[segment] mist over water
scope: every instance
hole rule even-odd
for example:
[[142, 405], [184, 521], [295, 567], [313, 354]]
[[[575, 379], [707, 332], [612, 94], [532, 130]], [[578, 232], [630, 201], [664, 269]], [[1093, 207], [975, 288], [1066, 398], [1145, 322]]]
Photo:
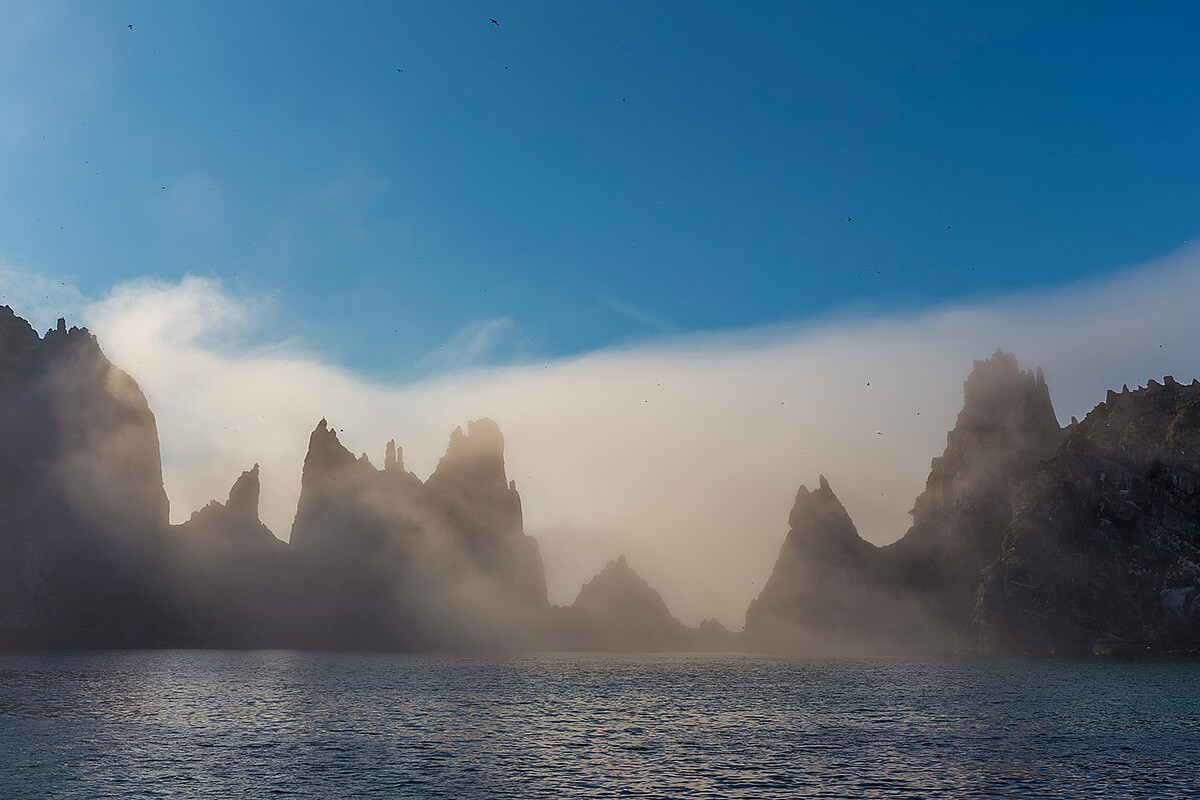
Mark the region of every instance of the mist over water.
[[162, 792], [177, 796], [511, 797], [624, 796], [652, 797], [998, 795], [1081, 797], [1178, 796], [1191, 790], [1200, 761], [1200, 701], [1191, 689], [1200, 675], [1196, 661], [797, 661], [745, 656], [542, 656], [491, 658], [274, 652], [159, 651], [1, 655], [0, 664], [0, 796], [140, 796]]
[[911, 523], [908, 513], [962, 403], [960, 388], [972, 362], [1003, 346], [1028, 367], [1043, 366], [1060, 422], [1083, 415], [1111, 389], [1171, 373], [1185, 380], [1200, 373], [1195, 347], [1200, 324], [1190, 310], [1200, 296], [1200, 271], [1195, 248], [1102, 280], [912, 313], [854, 313], [807, 325], [669, 336], [563, 359], [461, 369], [394, 386], [340, 368], [289, 341], [291, 331], [265, 332], [252, 321], [269, 318], [269, 303], [232, 296], [216, 282], [191, 278], [178, 283], [138, 282], [121, 286], [79, 310], [113, 359], [138, 379], [156, 415], [163, 445], [165, 480], [175, 522], [226, 491], [232, 478], [257, 461], [263, 465], [262, 517], [278, 537], [287, 539], [295, 511], [307, 434], [325, 416], [349, 448], [381, 464], [389, 438], [403, 447], [406, 467], [424, 478], [432, 472], [450, 430], [469, 419], [491, 416], [506, 434], [508, 471], [522, 495], [526, 529], [542, 547], [551, 602], [569, 604], [584, 582], [623, 552], [689, 625], [713, 615], [735, 629], [765, 581], [787, 528], [787, 515], [797, 486], [827, 475], [865, 539], [880, 545], [897, 539]]

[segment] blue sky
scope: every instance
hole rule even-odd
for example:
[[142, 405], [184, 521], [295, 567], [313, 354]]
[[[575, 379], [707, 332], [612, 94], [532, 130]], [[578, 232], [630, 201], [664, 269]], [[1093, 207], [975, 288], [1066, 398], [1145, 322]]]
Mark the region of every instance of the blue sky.
[[3, 3], [0, 32], [0, 260], [9, 266], [70, 281], [91, 296], [138, 277], [214, 276], [235, 294], [270, 299], [263, 312], [272, 332], [368, 376], [399, 380], [464, 363], [548, 359], [663, 333], [729, 329], [818, 318], [849, 308], [904, 311], [1093, 278], [1174, 250], [1195, 233], [1200, 205], [1200, 50], [1194, 43], [1200, 12], [1187, 6], [1001, 4], [787, 3], [358, 3], [346, 8], [314, 3], [38, 3]]

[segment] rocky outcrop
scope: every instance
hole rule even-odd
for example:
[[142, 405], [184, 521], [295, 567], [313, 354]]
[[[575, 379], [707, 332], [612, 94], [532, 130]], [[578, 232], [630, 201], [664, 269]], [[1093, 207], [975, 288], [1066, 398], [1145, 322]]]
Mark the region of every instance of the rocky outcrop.
[[1020, 371], [1016, 357], [998, 350], [989, 360], [975, 362], [972, 372], [963, 385], [963, 408], [947, 438], [947, 448], [941, 457], [933, 459], [926, 487], [912, 508], [913, 525], [900, 540], [884, 549], [886, 580], [920, 605], [921, 621], [913, 620], [902, 635], [909, 640], [921, 636], [920, 628], [928, 629], [931, 645], [950, 635], [960, 649], [970, 643], [966, 633], [982, 568], [997, 558], [1003, 530], [1011, 518], [1016, 491], [1040, 461], [1054, 452], [1062, 437], [1042, 369]]
[[235, 481], [226, 504], [213, 500], [176, 528], [168, 566], [178, 605], [183, 610], [173, 637], [178, 644], [191, 646], [254, 647], [287, 646], [294, 635], [289, 615], [297, 600], [293, 565], [286, 544], [279, 540], [259, 519], [260, 476], [258, 463]]
[[188, 521], [178, 527], [179, 531], [203, 547], [206, 553], [214, 558], [223, 557], [224, 552], [236, 557], [253, 552], [278, 552], [284, 545], [259, 519], [260, 467], [256, 463], [251, 469], [243, 472], [233, 485], [226, 503], [213, 501], [192, 515]]
[[1053, 452], [1061, 436], [1042, 371], [1020, 371], [1015, 357], [998, 350], [991, 359], [977, 362], [963, 386], [964, 403], [942, 456], [933, 459], [926, 487], [913, 506], [913, 526], [895, 543], [878, 549], [863, 541], [823, 477], [816, 491], [801, 489], [791, 516], [791, 528], [767, 586], [747, 612], [746, 634], [755, 647], [813, 652], [922, 652], [969, 648], [969, 624], [981, 569], [999, 556], [1002, 532], [1011, 518], [1016, 489], [1041, 459]]
[[457, 428], [435, 472], [424, 482], [402, 468], [402, 453], [392, 441], [385, 447], [384, 470], [376, 469], [365, 455], [354, 458], [323, 419], [312, 434], [302, 479], [302, 491], [291, 539], [303, 575], [314, 589], [309, 598], [309, 627], [315, 637], [346, 636], [378, 646], [448, 646], [482, 637], [525, 634], [517, 628], [548, 608], [543, 568], [535, 540], [524, 534], [519, 493], [504, 473], [503, 438], [496, 423], [486, 419], [470, 422], [466, 432]]
[[161, 534], [169, 520], [155, 420], [137, 383], [105, 358], [96, 340], [86, 329], [66, 326], [63, 319], [42, 338], [7, 306], [0, 308], [0, 643], [35, 645], [141, 642], [163, 635], [169, 626], [160, 569], [164, 555]]
[[569, 610], [570, 628], [566, 643], [574, 649], [637, 651], [687, 649], [689, 631], [672, 614], [660, 594], [629, 566], [625, 556], [621, 555], [607, 564], [599, 573], [583, 586]]
[[824, 480], [817, 492], [800, 491], [789, 534], [768, 585], [747, 613], [747, 634], [752, 646], [806, 651], [923, 652], [946, 650], [1041, 654], [1200, 653], [1200, 381], [1186, 386], [1169, 377], [1134, 391], [1113, 392], [1084, 419], [1059, 430], [1041, 372], [1020, 372], [1013, 357], [998, 352], [990, 361], [978, 362], [964, 386], [964, 404], [943, 456], [934, 460], [926, 488], [913, 507], [914, 526], [896, 543], [876, 550], [862, 541]]
[[755, 647], [774, 650], [792, 650], [816, 653], [861, 649], [871, 633], [864, 626], [873, 625], [874, 595], [879, 578], [878, 549], [861, 539], [846, 510], [822, 475], [815, 491], [801, 485], [789, 518], [790, 529], [764, 590], [751, 604], [746, 615], [746, 631]]
[[544, 607], [547, 603], [547, 592], [543, 566], [536, 540], [524, 535], [521, 502], [515, 481], [507, 481], [504, 464], [504, 442], [499, 427], [491, 419], [485, 419], [469, 422], [465, 434], [460, 427], [452, 432], [446, 453], [424, 486], [425, 499], [434, 518], [433, 524], [447, 532], [472, 568], [496, 583], [504, 595], [531, 606]]
[[[64, 323], [41, 336], [7, 307], [0, 307], [0, 647], [191, 646], [382, 648], [544, 648], [650, 650], [733, 649], [740, 640], [713, 620], [688, 629], [671, 614], [664, 600], [621, 557], [606, 566], [567, 608], [550, 607], [538, 545], [523, 532], [521, 497], [505, 472], [503, 436], [494, 422], [480, 419], [453, 431], [445, 455], [426, 482], [404, 469], [402, 449], [388, 441], [381, 468], [347, 450], [324, 419], [311, 434], [290, 545], [280, 541], [258, 520], [259, 466], [240, 474], [224, 503], [213, 501], [176, 527], [169, 524], [155, 420], [134, 379], [111, 364], [90, 332]], [[970, 650], [1033, 654], [1200, 652], [1200, 381], [1184, 386], [1171, 379], [1113, 393], [1084, 419], [1059, 429], [1042, 372], [1020, 370], [1014, 357], [1000, 351], [975, 365], [963, 388], [964, 405], [912, 511], [913, 525], [896, 543], [878, 548], [864, 541], [824, 476], [813, 491], [801, 486], [771, 579], [747, 612], [745, 638], [751, 647], [828, 654]]]
[[1015, 496], [1015, 513], [1003, 534], [1002, 554], [986, 571], [978, 592], [973, 624], [983, 651], [1079, 654], [1193, 652], [1200, 650], [1200, 383], [1184, 386], [1169, 377], [1134, 391], [1113, 392], [1082, 421], [1072, 427], [1055, 454], [1036, 468]]

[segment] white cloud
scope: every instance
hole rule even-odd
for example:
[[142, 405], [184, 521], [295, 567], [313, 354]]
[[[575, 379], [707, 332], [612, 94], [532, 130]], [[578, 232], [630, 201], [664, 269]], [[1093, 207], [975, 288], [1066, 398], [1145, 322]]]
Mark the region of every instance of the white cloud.
[[[120, 287], [86, 309], [86, 317], [112, 359], [134, 375], [150, 398], [163, 438], [166, 480], [176, 519], [225, 492], [238, 473], [256, 461], [263, 463], [263, 519], [284, 538], [289, 531], [308, 434], [318, 419], [327, 416], [349, 447], [380, 460], [384, 443], [393, 436], [404, 446], [407, 465], [423, 476], [433, 469], [453, 426], [484, 415], [496, 418], [507, 436], [509, 473], [523, 493], [527, 529], [542, 542], [553, 600], [565, 603], [606, 560], [623, 551], [685, 621], [713, 615], [736, 627], [774, 562], [797, 486], [826, 474], [866, 537], [882, 544], [906, 530], [909, 510], [959, 408], [961, 383], [975, 359], [987, 357], [997, 346], [1016, 352], [1024, 366], [1044, 365], [1061, 421], [1087, 412], [1109, 388], [1171, 373], [1182, 380], [1200, 373], [1200, 252], [1190, 250], [1107, 280], [905, 315], [846, 319], [809, 326], [666, 337], [552, 362], [457, 371], [406, 385], [380, 385], [283, 344], [265, 347], [248, 344], [254, 308], [214, 282], [190, 278], [175, 284], [141, 282]], [[464, 364], [508, 323], [493, 321], [460, 336]]]

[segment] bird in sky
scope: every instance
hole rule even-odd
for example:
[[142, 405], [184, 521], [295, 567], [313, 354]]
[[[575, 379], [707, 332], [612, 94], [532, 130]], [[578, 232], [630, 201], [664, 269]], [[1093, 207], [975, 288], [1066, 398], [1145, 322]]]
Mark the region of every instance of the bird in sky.
[[134, 27], [133, 24], [128, 24], [127, 26], [129, 30], [133, 30]]
[[400, 68], [396, 68], [396, 71], [399, 73], [404, 73], [404, 69]]
[[500, 24], [496, 18], [489, 18], [489, 22], [496, 26], [499, 26]]

